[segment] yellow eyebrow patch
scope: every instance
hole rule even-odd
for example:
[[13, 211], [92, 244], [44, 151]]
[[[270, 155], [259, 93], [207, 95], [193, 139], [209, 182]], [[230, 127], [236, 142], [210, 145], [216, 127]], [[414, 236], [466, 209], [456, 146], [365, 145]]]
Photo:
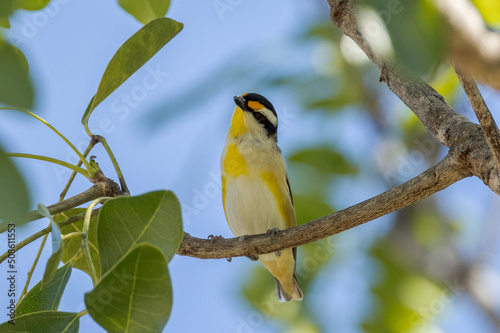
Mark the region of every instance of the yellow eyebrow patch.
[[249, 94], [247, 93], [245, 93], [240, 96], [244, 97]]
[[239, 152], [235, 144], [228, 145], [228, 147], [226, 155], [223, 162], [224, 171], [229, 175], [236, 177], [243, 175], [248, 175], [248, 167], [246, 162], [243, 156]]
[[286, 222], [288, 225], [291, 221], [284, 199], [284, 194], [282, 193], [277, 179], [273, 172], [263, 172], [261, 175], [262, 180], [268, 187], [271, 191], [276, 201], [280, 214]]
[[259, 102], [255, 101], [249, 101], [247, 105], [249, 105], [247, 106], [253, 110], [257, 110], [266, 108]]

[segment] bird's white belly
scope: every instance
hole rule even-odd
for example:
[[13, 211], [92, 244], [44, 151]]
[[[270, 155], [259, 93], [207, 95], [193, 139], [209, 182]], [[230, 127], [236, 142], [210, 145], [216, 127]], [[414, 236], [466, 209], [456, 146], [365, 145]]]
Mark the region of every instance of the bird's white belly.
[[225, 208], [226, 214], [230, 228], [235, 236], [264, 233], [270, 229], [276, 228], [283, 229], [287, 228], [286, 223], [280, 213], [274, 195], [261, 179], [257, 177], [253, 178], [246, 176], [240, 176], [238, 177], [233, 177], [226, 183]]

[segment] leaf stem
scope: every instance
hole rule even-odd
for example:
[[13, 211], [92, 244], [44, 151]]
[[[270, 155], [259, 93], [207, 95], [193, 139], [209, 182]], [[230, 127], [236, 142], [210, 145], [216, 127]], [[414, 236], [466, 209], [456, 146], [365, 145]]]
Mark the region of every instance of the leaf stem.
[[78, 313], [78, 317], [81, 317], [88, 314], [88, 312], [86, 309]]
[[26, 158], [40, 160], [56, 164], [70, 169], [81, 174], [87, 178], [91, 177], [90, 176], [90, 172], [84, 169], [63, 161], [53, 158], [45, 156], [32, 154], [20, 153], [7, 153], [7, 155], [11, 157]]
[[[60, 200], [58, 201], [63, 201], [77, 173], [77, 171], [73, 171], [65, 187], [61, 193], [60, 196]], [[99, 142], [98, 139], [97, 139], [93, 137], [90, 142], [83, 154], [84, 158], [88, 157], [87, 156], [95, 145]], [[80, 167], [83, 163], [80, 159], [76, 165], [76, 167]]]
[[130, 194], [123, 175], [116, 159], [113, 153], [104, 137], [98, 135], [95, 137], [98, 137], [99, 141], [103, 146], [108, 154], [108, 155], [112, 162], [120, 182], [121, 190], [126, 193]]
[[84, 164], [88, 171], [93, 177], [94, 173], [93, 169], [85, 158], [71, 142], [61, 133], [54, 127], [49, 123], [42, 118], [31, 112], [27, 110], [22, 108], [10, 107], [0, 107], [0, 110], [10, 110], [19, 111], [25, 113], [38, 120], [48, 127], [53, 131], [67, 143], [78, 156], [80, 159]]
[[82, 232], [85, 236], [82, 241], [82, 246], [87, 264], [90, 269], [91, 275], [92, 280], [95, 286], [97, 283], [97, 275], [93, 264], [91, 255], [90, 250], [88, 238], [88, 234], [90, 223], [91, 218], [94, 207], [101, 202], [112, 198], [110, 197], [102, 197], [96, 199], [91, 202], [86, 211], [82, 229]]
[[[22, 299], [27, 293], [29, 285], [30, 282], [35, 269], [45, 244], [48, 237], [48, 233], [46, 233], [42, 241], [35, 259], [29, 272], [28, 273], [27, 280], [25, 284], [24, 288], [20, 296], [16, 305], [16, 309]], [[50, 231], [50, 225], [48, 228], [49, 228]]]
[[63, 236], [62, 239], [65, 241], [71, 238], [76, 237], [84, 238], [85, 236], [86, 235], [82, 232], [71, 232], [73, 233], [69, 233]]

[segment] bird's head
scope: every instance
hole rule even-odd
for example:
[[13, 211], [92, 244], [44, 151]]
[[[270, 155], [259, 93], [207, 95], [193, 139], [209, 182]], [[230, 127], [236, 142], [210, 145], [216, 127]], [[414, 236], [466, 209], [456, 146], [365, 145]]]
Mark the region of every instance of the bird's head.
[[278, 121], [277, 114], [272, 104], [263, 96], [255, 93], [246, 93], [239, 96], [235, 96], [234, 100], [237, 106], [232, 119], [231, 128], [232, 133], [235, 137], [244, 133], [249, 133], [258, 138], [267, 139], [271, 138], [276, 140], [277, 134]]

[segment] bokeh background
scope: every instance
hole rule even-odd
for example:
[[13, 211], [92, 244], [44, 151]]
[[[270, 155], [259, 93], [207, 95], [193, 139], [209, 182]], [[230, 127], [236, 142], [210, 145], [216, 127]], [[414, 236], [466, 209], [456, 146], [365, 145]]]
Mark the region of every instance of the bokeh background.
[[[415, 116], [378, 79], [378, 73], [368, 61], [331, 22], [326, 1], [248, 1], [243, 0], [173, 1], [166, 15], [184, 24], [184, 30], [95, 110], [89, 123], [92, 132], [105, 136], [120, 164], [133, 196], [162, 188], [174, 191], [182, 204], [184, 229], [193, 236], [206, 237], [210, 234], [232, 237], [222, 210], [219, 160], [234, 105], [232, 97], [248, 91], [264, 94], [274, 105], [279, 114], [279, 144], [287, 161], [299, 224], [347, 207], [376, 195], [419, 174], [444, 156], [447, 151], [430, 136]], [[297, 273], [305, 295], [304, 301], [282, 304], [275, 300], [274, 280], [259, 264], [242, 257], [228, 260], [203, 260], [176, 256], [169, 265], [174, 291], [173, 310], [165, 332], [497, 332], [500, 328], [500, 200], [479, 179], [468, 178], [417, 204], [343, 233], [300, 248]], [[108, 63], [121, 44], [143, 26], [113, 1], [53, 0], [43, 11], [17, 11], [11, 19], [11, 30], [2, 30], [3, 36], [21, 49], [28, 59], [36, 93], [35, 111], [57, 128], [82, 150], [89, 144], [80, 119]], [[7, 151], [42, 154], [75, 163], [77, 157], [48, 129], [27, 116], [9, 111], [0, 111], [0, 142]], [[56, 203], [71, 172], [41, 161], [15, 160], [29, 186], [33, 202]], [[476, 123], [475, 117], [447, 61], [437, 57], [431, 67], [415, 67], [457, 110]], [[89, 275], [74, 269], [59, 310], [77, 312], [84, 309], [83, 294], [93, 288]], [[39, 240], [16, 253], [20, 266], [17, 290], [21, 290], [39, 245]], [[99, 145], [93, 152], [106, 176], [117, 179], [105, 152]], [[40, 219], [17, 229], [18, 242], [48, 224]], [[481, 90], [496, 118], [500, 99], [498, 92], [482, 85]], [[31, 287], [41, 279], [51, 246], [46, 246], [32, 280]], [[103, 332], [88, 314], [80, 319], [81, 332]], [[390, 37], [380, 24], [375, 32], [382, 50], [390, 49]], [[69, 194], [74, 195], [90, 187], [88, 181], [78, 176]], [[431, 15], [422, 15], [420, 25], [439, 27], [439, 20]], [[499, 24], [500, 17], [485, 11], [490, 25]], [[0, 277], [0, 300], [5, 299], [6, 281]], [[376, 13], [367, 9], [364, 14], [379, 23]], [[404, 28], [418, 35], [418, 23]], [[6, 236], [0, 234], [0, 244], [5, 244]]]

